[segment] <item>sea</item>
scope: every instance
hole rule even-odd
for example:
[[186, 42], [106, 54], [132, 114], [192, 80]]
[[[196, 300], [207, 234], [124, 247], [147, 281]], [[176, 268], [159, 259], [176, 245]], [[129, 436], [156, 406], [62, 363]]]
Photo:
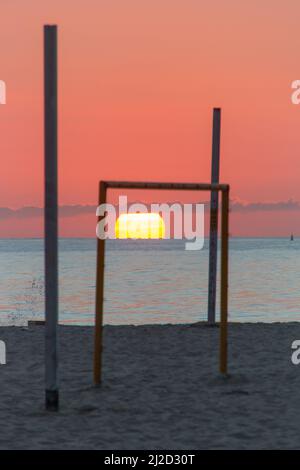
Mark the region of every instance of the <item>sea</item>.
[[[186, 251], [184, 240], [107, 240], [105, 253], [104, 324], [148, 324], [189, 323], [207, 320], [208, 282], [208, 239], [206, 239], [202, 250]], [[300, 320], [300, 239], [278, 238], [231, 238], [229, 262], [229, 320], [240, 322], [284, 322]], [[41, 320], [45, 318], [44, 297], [44, 243], [42, 239], [0, 239], [0, 325], [24, 325], [30, 320]], [[59, 324], [94, 325], [95, 306], [96, 241], [92, 239], [63, 238], [59, 240]], [[217, 320], [219, 317], [219, 278], [218, 274], [217, 305]], [[218, 272], [220, 267], [220, 259], [218, 259]]]

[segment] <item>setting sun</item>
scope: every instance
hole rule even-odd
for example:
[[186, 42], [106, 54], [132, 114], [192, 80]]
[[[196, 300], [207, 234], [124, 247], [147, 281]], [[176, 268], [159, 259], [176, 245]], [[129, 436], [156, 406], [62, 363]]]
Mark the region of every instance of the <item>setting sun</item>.
[[123, 239], [131, 238], [132, 239], [160, 239], [164, 237], [165, 233], [165, 227], [164, 222], [161, 216], [157, 213], [128, 213], [126, 214], [121, 214], [116, 222], [115, 229], [116, 238]]

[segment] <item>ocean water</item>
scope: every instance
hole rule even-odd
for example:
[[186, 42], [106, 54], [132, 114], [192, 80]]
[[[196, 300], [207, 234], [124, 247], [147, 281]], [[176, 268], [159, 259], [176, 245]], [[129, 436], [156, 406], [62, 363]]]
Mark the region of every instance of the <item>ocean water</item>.
[[[208, 239], [201, 251], [185, 251], [183, 241], [171, 240], [109, 240], [106, 246], [104, 324], [136, 324], [193, 322], [206, 319], [207, 313], [208, 264]], [[287, 238], [234, 238], [230, 240], [229, 289], [229, 320], [245, 322], [300, 321], [300, 240], [291, 241]], [[0, 239], [0, 324], [23, 324], [32, 319], [44, 319], [44, 308], [43, 239]], [[59, 269], [60, 323], [92, 325], [94, 321], [96, 251], [96, 241], [89, 239], [61, 239], [59, 245]]]

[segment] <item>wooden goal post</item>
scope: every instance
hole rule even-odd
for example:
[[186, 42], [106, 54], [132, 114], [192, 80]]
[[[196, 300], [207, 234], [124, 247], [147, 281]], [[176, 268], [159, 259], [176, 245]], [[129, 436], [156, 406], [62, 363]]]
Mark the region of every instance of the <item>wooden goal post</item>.
[[[107, 190], [111, 188], [128, 189], [179, 190], [184, 190], [217, 191], [222, 193], [221, 239], [221, 276], [220, 280], [221, 290], [220, 315], [220, 337], [219, 360], [219, 369], [221, 374], [227, 374], [227, 331], [228, 309], [228, 263], [229, 241], [229, 184], [189, 183], [170, 183], [148, 182], [105, 181], [100, 181], [99, 186], [99, 205], [106, 203], [106, 198]], [[102, 369], [102, 348], [103, 326], [103, 308], [104, 286], [104, 268], [105, 246], [105, 240], [97, 237], [97, 258], [96, 281], [96, 298], [95, 321], [94, 354], [94, 384], [97, 385], [101, 383]]]

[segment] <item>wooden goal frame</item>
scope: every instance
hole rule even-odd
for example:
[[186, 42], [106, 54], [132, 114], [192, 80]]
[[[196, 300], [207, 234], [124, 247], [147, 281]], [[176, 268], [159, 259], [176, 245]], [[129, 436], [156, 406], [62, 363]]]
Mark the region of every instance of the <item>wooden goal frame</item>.
[[[228, 263], [229, 241], [229, 194], [230, 186], [226, 184], [192, 183], [127, 182], [125, 181], [99, 181], [99, 205], [106, 203], [107, 190], [111, 188], [128, 189], [176, 190], [187, 190], [214, 191], [222, 193], [221, 235], [221, 274], [220, 283], [221, 291], [220, 314], [220, 336], [219, 359], [219, 369], [221, 374], [227, 374], [227, 368], [228, 304]], [[105, 240], [98, 237], [97, 244], [96, 292], [95, 326], [94, 345], [94, 384], [98, 386], [101, 382], [102, 370], [102, 348], [103, 326], [104, 263], [105, 249]]]

